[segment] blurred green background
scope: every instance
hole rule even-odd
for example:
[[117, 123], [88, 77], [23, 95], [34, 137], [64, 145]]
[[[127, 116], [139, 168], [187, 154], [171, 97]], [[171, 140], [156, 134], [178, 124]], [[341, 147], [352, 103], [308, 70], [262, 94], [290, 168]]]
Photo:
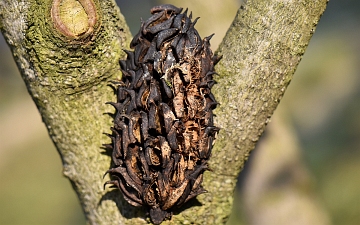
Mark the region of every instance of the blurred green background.
[[[353, 225], [360, 224], [360, 72], [360, 1], [348, 0], [341, 1], [331, 0], [321, 20], [299, 67], [261, 142], [254, 152], [240, 177], [236, 194], [234, 212], [227, 224], [318, 224]], [[37, 225], [86, 224], [77, 198], [69, 182], [62, 175], [61, 160], [48, 135], [38, 112], [27, 91], [12, 57], [11, 53], [2, 36], [0, 38], [0, 225]], [[214, 51], [230, 24], [240, 3], [234, 0], [214, 1], [188, 1], [195, 17], [200, 16], [197, 26], [202, 37], [216, 32], [212, 45]], [[165, 2], [140, 0], [126, 1], [117, 1], [134, 35], [138, 30], [141, 17], [145, 19], [149, 17], [149, 10], [152, 6]], [[278, 196], [276, 210], [282, 209], [279, 205], [283, 205], [288, 211], [279, 212], [293, 218], [291, 223], [280, 221], [280, 217], [270, 219], [274, 206], [274, 196]], [[271, 195], [271, 207], [259, 207], [259, 202], [263, 203]], [[272, 159], [279, 155], [285, 156], [276, 164]], [[201, 7], [205, 3], [213, 8]], [[180, 1], [179, 5], [184, 6], [186, 1]]]

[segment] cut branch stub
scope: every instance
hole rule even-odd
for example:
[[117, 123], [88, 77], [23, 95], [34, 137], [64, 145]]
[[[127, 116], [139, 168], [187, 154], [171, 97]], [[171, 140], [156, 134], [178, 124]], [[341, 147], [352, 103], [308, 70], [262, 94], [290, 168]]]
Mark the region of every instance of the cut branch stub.
[[106, 172], [113, 176], [113, 180], [106, 182], [120, 189], [126, 201], [133, 206], [145, 206], [149, 211], [150, 217], [153, 223], [158, 224], [164, 220], [171, 218], [172, 211], [198, 195], [205, 192], [201, 185], [203, 172], [208, 169], [207, 163], [211, 154], [212, 145], [219, 128], [214, 126], [212, 110], [218, 105], [210, 91], [213, 85], [214, 63], [219, 59], [212, 54], [209, 42], [211, 36], [202, 40], [194, 26], [197, 19], [193, 21], [187, 15], [187, 11], [181, 14], [182, 9], [171, 5], [161, 5], [151, 9], [152, 16], [142, 24], [140, 31], [131, 42], [131, 46], [135, 51], [125, 51], [128, 59], [120, 61], [123, 77], [117, 88], [118, 95], [116, 103], [109, 103], [116, 108], [113, 131], [111, 135], [114, 167]]
[[99, 15], [96, 10], [96, 6], [94, 0], [53, 0], [51, 10], [51, 16], [53, 23], [54, 27], [61, 35], [67, 39], [80, 41], [89, 40], [88, 37], [90, 36], [94, 36], [97, 30], [100, 26], [100, 22]]

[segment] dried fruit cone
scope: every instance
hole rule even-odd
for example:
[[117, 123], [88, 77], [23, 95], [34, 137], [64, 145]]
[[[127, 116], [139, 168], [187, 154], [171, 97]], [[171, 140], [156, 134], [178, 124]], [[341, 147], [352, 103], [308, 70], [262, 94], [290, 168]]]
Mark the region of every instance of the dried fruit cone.
[[159, 224], [164, 220], [171, 217], [172, 211], [191, 199], [202, 193], [207, 192], [201, 187], [203, 172], [208, 169], [207, 164], [216, 135], [219, 129], [213, 125], [213, 110], [217, 104], [211, 92], [211, 88], [214, 84], [214, 64], [220, 59], [211, 52], [209, 40], [212, 36], [201, 39], [194, 26], [197, 20], [191, 21], [191, 14], [187, 17], [187, 10], [181, 14], [182, 9], [171, 5], [161, 5], [151, 9], [152, 16], [142, 24], [139, 32], [132, 41], [130, 47], [135, 51], [126, 51], [128, 59], [120, 61], [123, 77], [117, 88], [117, 102], [108, 103], [115, 107], [116, 111], [111, 137], [112, 159], [115, 167], [107, 171], [113, 179], [105, 184], [111, 184], [120, 189], [125, 200], [133, 206], [145, 206], [149, 211], [150, 217], [153, 223]]

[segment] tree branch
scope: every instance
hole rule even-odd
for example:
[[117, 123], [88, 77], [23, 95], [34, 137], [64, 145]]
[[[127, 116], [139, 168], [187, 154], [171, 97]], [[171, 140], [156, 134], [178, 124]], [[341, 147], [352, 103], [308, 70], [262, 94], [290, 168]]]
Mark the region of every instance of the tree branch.
[[[50, 8], [65, 6], [55, 4], [59, 0], [47, 0], [39, 4], [34, 0], [23, 1], [3, 0], [0, 4], [0, 27], [9, 45], [30, 93], [38, 108], [63, 161], [64, 173], [70, 180], [80, 199], [89, 224], [146, 224], [144, 212], [128, 205], [117, 190], [103, 190], [103, 175], [110, 165], [110, 157], [101, 153], [100, 146], [111, 141], [101, 133], [108, 132], [111, 125], [111, 118], [103, 113], [112, 112], [111, 108], [103, 103], [114, 100], [115, 96], [111, 88], [107, 86], [109, 81], [120, 77], [118, 59], [124, 56], [121, 49], [127, 47], [130, 39], [130, 33], [114, 1], [73, 0], [65, 1], [81, 11], [74, 11], [74, 15], [61, 14], [64, 10], [55, 10]], [[216, 111], [216, 124], [222, 128], [213, 151], [210, 167], [213, 171], [204, 173], [204, 187], [210, 192], [197, 198], [201, 205], [189, 207], [175, 214], [171, 220], [162, 224], [190, 223], [195, 224], [225, 224], [232, 207], [232, 197], [238, 174], [263, 131], [292, 77], [320, 18], [326, 6], [327, 0], [275, 1], [248, 0], [238, 12], [217, 53], [224, 56], [216, 69], [220, 75], [214, 88], [215, 96], [221, 104]]]

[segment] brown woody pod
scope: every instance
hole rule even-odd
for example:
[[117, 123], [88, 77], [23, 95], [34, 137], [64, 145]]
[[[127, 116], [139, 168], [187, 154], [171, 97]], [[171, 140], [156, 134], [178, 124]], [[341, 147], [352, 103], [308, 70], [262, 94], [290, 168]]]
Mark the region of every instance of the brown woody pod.
[[191, 199], [202, 193], [207, 192], [201, 187], [203, 172], [208, 169], [207, 162], [211, 154], [212, 146], [219, 128], [214, 127], [212, 110], [218, 105], [210, 91], [213, 85], [214, 65], [220, 59], [214, 56], [211, 50], [209, 41], [212, 36], [201, 39], [194, 26], [197, 19], [191, 22], [191, 16], [187, 16], [187, 10], [181, 14], [182, 9], [171, 5], [161, 5], [151, 9], [152, 15], [147, 21], [143, 22], [139, 32], [133, 39], [130, 46], [135, 51], [126, 51], [128, 59], [120, 61], [123, 77], [117, 88], [117, 102], [108, 103], [115, 107], [116, 111], [111, 137], [112, 159], [115, 166], [106, 172], [111, 175], [112, 180], [105, 182], [120, 189], [125, 200], [133, 206], [144, 206], [149, 210], [150, 218], [154, 224], [160, 224], [163, 220], [171, 218], [172, 211]]

